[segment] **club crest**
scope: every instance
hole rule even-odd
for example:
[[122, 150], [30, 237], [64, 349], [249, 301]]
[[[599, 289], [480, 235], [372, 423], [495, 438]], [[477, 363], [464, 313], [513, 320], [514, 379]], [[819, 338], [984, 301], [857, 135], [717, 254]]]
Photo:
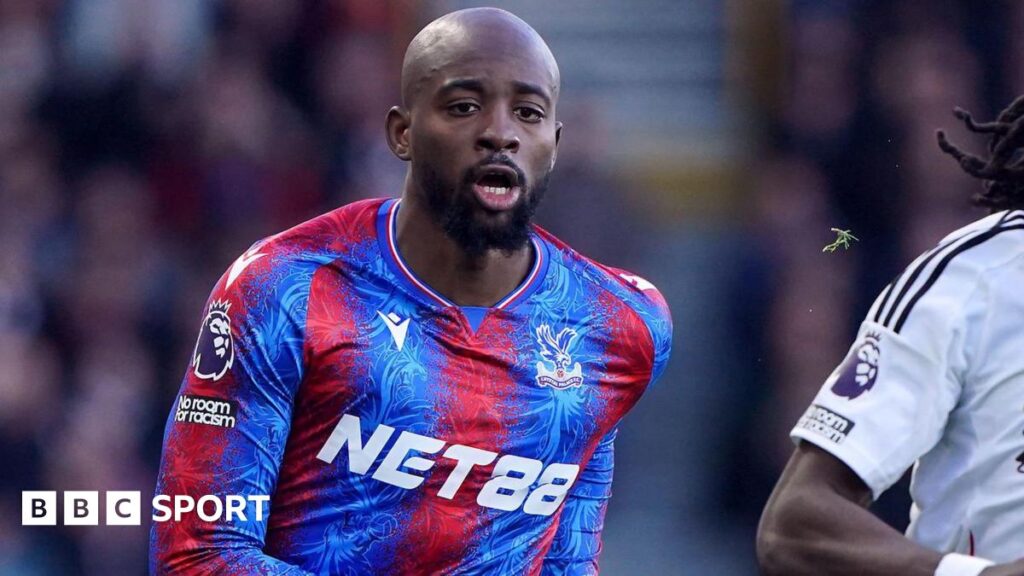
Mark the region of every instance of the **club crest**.
[[573, 363], [570, 352], [578, 336], [575, 330], [568, 328], [563, 328], [556, 336], [549, 325], [543, 324], [536, 329], [537, 342], [540, 346], [540, 356], [544, 359], [536, 363], [537, 374], [536, 379], [538, 386], [549, 387], [559, 390], [582, 386], [583, 381], [581, 365], [577, 362]]
[[195, 349], [192, 363], [196, 377], [215, 381], [220, 379], [232, 367], [234, 356], [234, 347], [232, 337], [230, 320], [228, 313], [230, 302], [222, 301], [216, 301], [211, 304], [207, 315], [203, 323]]

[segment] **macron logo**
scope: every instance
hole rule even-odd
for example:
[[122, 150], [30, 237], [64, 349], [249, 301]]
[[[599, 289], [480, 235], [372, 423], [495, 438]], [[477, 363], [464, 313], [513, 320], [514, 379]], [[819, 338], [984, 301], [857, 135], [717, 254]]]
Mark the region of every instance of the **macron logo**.
[[228, 274], [226, 287], [230, 287], [231, 285], [238, 277], [251, 263], [266, 255], [258, 252], [258, 248], [253, 248], [242, 255], [234, 262]]
[[402, 319], [393, 312], [385, 314], [378, 309], [378, 314], [384, 322], [393, 338], [398, 350], [401, 351], [404, 345], [410, 320], [410, 318]]

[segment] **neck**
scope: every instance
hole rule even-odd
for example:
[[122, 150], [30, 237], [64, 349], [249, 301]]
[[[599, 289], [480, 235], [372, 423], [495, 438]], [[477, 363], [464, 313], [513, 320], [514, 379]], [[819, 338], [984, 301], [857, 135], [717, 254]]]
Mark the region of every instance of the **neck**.
[[535, 257], [531, 243], [511, 253], [498, 250], [488, 250], [481, 254], [469, 254], [450, 238], [427, 207], [420, 202], [418, 196], [406, 193], [403, 197], [396, 224], [397, 246], [402, 258], [415, 275], [449, 300], [460, 306], [493, 306], [514, 290], [527, 277]]

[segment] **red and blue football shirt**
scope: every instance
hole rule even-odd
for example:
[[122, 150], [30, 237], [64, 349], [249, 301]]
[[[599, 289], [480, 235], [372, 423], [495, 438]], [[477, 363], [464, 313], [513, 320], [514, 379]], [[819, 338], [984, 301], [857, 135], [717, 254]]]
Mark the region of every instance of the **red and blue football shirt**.
[[353, 203], [253, 245], [220, 279], [209, 300], [194, 355], [167, 425], [157, 494], [190, 496], [267, 495], [269, 515], [257, 520], [252, 502], [242, 518], [207, 522], [194, 514], [153, 525], [150, 565], [154, 573], [250, 574], [596, 574], [601, 532], [612, 479], [613, 445], [619, 421], [664, 369], [671, 346], [671, 319], [662, 295], [643, 278], [591, 262], [537, 227], [531, 235], [534, 261], [526, 280], [503, 300], [485, 311], [461, 309], [413, 275], [396, 248], [395, 225], [400, 200], [373, 200]]

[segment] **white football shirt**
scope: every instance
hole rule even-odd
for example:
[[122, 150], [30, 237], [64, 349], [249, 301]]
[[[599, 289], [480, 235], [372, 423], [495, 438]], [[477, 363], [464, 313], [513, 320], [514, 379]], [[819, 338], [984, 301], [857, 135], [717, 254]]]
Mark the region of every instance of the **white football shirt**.
[[1003, 563], [1024, 557], [1024, 210], [995, 213], [949, 235], [935, 248], [919, 257], [881, 293], [871, 308], [848, 355], [826, 382], [791, 434], [795, 441], [809, 441], [834, 455], [856, 472], [878, 497], [914, 465], [911, 493], [914, 503], [907, 535], [923, 545], [941, 552], [973, 554]]

